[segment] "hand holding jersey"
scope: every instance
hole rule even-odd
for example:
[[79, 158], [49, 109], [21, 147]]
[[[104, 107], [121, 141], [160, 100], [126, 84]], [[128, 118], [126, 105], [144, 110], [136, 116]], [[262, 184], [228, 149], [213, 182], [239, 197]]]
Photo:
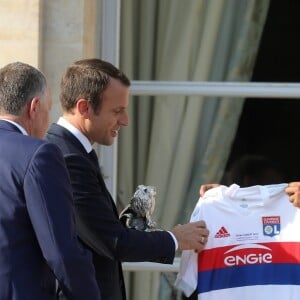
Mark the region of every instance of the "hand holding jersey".
[[192, 222], [187, 224], [181, 225], [180, 224], [174, 227], [171, 231], [175, 236], [178, 242], [178, 249], [181, 250], [194, 249], [195, 252], [199, 252], [203, 250], [204, 246], [207, 241], [209, 233], [209, 232], [204, 221], [200, 220], [202, 221]]
[[290, 184], [289, 182], [287, 189], [286, 187], [285, 191], [289, 196], [289, 200], [294, 206], [299, 208], [300, 206], [300, 182], [291, 182]]

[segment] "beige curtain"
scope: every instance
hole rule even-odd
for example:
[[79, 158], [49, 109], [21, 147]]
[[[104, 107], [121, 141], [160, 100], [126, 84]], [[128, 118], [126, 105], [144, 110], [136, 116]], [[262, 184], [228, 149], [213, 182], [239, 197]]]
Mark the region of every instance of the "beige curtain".
[[[137, 184], [155, 185], [158, 191], [156, 210], [153, 218], [165, 229], [170, 229], [178, 222], [186, 222], [198, 197], [198, 188], [203, 183], [217, 181], [221, 178], [235, 133], [243, 103], [243, 99], [218, 98], [198, 96], [178, 96], [132, 97], [129, 107], [131, 126], [121, 131], [119, 142], [118, 177], [118, 203], [121, 207], [127, 204]], [[250, 79], [269, 3], [269, 0], [165, 0], [161, 1], [135, 0], [122, 1], [121, 28], [121, 68], [134, 80], [205, 81], [249, 81]], [[142, 299], [159, 299], [159, 273], [139, 272], [132, 275], [128, 283], [129, 299], [135, 300]]]

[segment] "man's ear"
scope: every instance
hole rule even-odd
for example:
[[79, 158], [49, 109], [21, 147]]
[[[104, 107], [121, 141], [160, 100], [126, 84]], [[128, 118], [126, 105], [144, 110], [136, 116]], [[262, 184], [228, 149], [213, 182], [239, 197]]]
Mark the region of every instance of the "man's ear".
[[90, 116], [91, 106], [89, 102], [85, 99], [79, 99], [76, 104], [76, 107], [79, 114], [86, 119], [88, 119]]
[[32, 99], [28, 104], [27, 109], [27, 113], [30, 120], [35, 119], [36, 115], [39, 111], [40, 105], [40, 99], [36, 97]]

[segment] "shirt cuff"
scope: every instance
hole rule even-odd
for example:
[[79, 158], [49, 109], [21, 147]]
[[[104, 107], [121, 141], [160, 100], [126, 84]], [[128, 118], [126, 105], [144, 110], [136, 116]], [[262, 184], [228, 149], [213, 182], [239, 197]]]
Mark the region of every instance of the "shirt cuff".
[[168, 232], [171, 236], [173, 239], [175, 247], [175, 251], [179, 250], [178, 249], [178, 242], [175, 236], [172, 232], [168, 231]]

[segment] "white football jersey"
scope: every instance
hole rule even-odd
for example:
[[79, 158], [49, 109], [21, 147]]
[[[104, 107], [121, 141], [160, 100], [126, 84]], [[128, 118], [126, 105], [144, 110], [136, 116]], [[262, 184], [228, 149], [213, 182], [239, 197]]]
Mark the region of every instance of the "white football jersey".
[[175, 286], [183, 290], [188, 297], [197, 287], [199, 300], [251, 300], [255, 299], [290, 300], [300, 299], [300, 209], [294, 207], [289, 201], [288, 196], [284, 191], [288, 184], [281, 184], [241, 188], [235, 184], [229, 187], [221, 186], [207, 191], [202, 199], [200, 198], [192, 214], [191, 221], [204, 220], [210, 233], [205, 249], [198, 255], [192, 251], [183, 251], [180, 267]]

